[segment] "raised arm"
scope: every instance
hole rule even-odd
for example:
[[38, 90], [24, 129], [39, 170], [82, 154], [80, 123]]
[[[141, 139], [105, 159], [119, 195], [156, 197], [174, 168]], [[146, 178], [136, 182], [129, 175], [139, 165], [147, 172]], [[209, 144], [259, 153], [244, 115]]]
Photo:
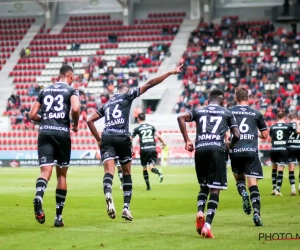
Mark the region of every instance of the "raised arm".
[[31, 120], [39, 123], [40, 121], [41, 123], [41, 117], [37, 114], [40, 109], [41, 105], [39, 102], [35, 101], [31, 108], [29, 115], [29, 116]]
[[186, 145], [185, 144], [185, 149], [190, 152], [192, 152], [194, 149], [193, 143], [190, 140], [187, 133], [186, 126], [186, 122], [190, 122], [191, 120], [191, 114], [189, 113], [185, 113], [183, 114], [178, 116], [177, 120], [179, 125], [180, 130], [182, 134]]
[[94, 124], [94, 122], [100, 119], [102, 117], [97, 113], [95, 113], [88, 119], [87, 124], [92, 134], [96, 140], [98, 144], [99, 149], [100, 149], [101, 139], [100, 135], [99, 135], [97, 130]]
[[166, 145], [163, 139], [159, 133], [157, 132], [155, 132], [155, 135], [160, 142], [162, 143], [162, 147], [165, 147]]
[[141, 95], [147, 91], [149, 89], [159, 84], [163, 81], [168, 77], [171, 75], [177, 74], [181, 72], [183, 65], [180, 65], [173, 70], [166, 73], [149, 81], [144, 85], [141, 87], [140, 88], [140, 95]]

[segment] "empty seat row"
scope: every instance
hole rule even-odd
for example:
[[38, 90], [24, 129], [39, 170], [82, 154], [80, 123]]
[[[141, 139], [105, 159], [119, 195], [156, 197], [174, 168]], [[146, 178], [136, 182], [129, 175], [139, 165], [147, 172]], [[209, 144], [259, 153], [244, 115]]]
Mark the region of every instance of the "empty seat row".
[[14, 46], [12, 47], [18, 46], [19, 42], [17, 41], [9, 41], [3, 42], [4, 41], [0, 42], [0, 46], [3, 47], [1, 46], [5, 47], [4, 46], [8, 47], [9, 46]]
[[16, 18], [12, 19], [0, 19], [0, 24], [7, 24], [20, 23], [24, 24], [25, 23], [31, 23], [35, 22], [35, 18], [19, 18], [15, 19]]
[[40, 64], [22, 64], [20, 65], [15, 65], [13, 69], [16, 70], [33, 70], [37, 69], [38, 70], [47, 68], [45, 67], [47, 66]]
[[6, 30], [2, 29], [4, 30], [0, 30], [0, 35], [11, 35], [26, 34], [27, 32], [27, 30], [23, 29], [17, 30], [19, 29], [14, 29]]
[[8, 41], [12, 42], [14, 40], [22, 40], [23, 38], [23, 36], [22, 35], [10, 36], [0, 35], [0, 41]]
[[110, 19], [110, 15], [98, 15], [96, 16], [88, 15], [86, 16], [71, 16], [69, 20], [72, 21], [78, 21], [93, 20], [108, 20]]
[[8, 52], [6, 53], [12, 52], [10, 53], [14, 52], [15, 48], [11, 47], [4, 47], [6, 48], [1, 48], [0, 51], [3, 53]]
[[170, 13], [149, 13], [148, 16], [150, 18], [154, 18], [169, 17], [185, 17], [186, 13], [184, 12], [172, 12]]
[[[111, 32], [97, 32], [96, 35], [92, 33], [84, 33], [87, 32], [94, 32], [98, 31], [97, 28], [90, 27], [84, 28], [77, 27], [75, 28], [64, 28], [61, 32], [68, 33], [80, 32], [80, 34], [85, 36], [88, 37], [94, 36], [101, 37], [108, 37]], [[118, 31], [114, 33], [119, 37], [122, 36], [135, 36], [154, 35], [158, 35], [162, 34], [162, 30], [142, 30], [140, 31], [126, 31], [124, 32]]]
[[29, 29], [31, 26], [31, 24], [7, 24], [7, 25], [5, 24], [1, 25], [0, 23], [0, 29]]
[[70, 26], [86, 26], [97, 25], [106, 26], [117, 25], [121, 26], [123, 23], [123, 21], [121, 20], [110, 20], [106, 21], [95, 21], [79, 22], [75, 21], [69, 22], [66, 23], [65, 27]]
[[135, 25], [136, 24], [152, 24], [157, 23], [161, 24], [166, 23], [179, 23], [183, 22], [183, 19], [181, 18], [172, 18], [168, 19], [166, 18], [164, 19], [150, 19], [134, 20]]

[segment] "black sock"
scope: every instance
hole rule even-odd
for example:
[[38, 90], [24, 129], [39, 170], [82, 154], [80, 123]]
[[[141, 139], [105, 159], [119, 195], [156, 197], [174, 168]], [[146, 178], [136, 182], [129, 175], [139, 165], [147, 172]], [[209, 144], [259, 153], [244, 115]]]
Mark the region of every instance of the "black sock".
[[272, 185], [273, 189], [272, 187], [273, 190], [276, 189], [276, 184], [277, 174], [277, 170], [276, 169], [272, 169]]
[[209, 192], [209, 188], [207, 187], [201, 187], [201, 189], [199, 193], [198, 194], [197, 198], [198, 212], [200, 212], [198, 211], [204, 212], [207, 199], [207, 197]]
[[113, 176], [113, 175], [109, 173], [105, 173], [104, 177], [103, 178], [103, 186], [104, 194], [108, 193], [112, 193]]
[[129, 208], [132, 195], [132, 180], [131, 175], [124, 175], [123, 191], [124, 195], [124, 208], [130, 209]]
[[250, 194], [250, 198], [251, 200], [254, 213], [255, 214], [261, 215], [260, 214], [260, 207], [261, 209], [260, 200], [260, 194], [257, 186], [252, 186], [249, 188]]
[[147, 188], [150, 188], [149, 178], [148, 171], [147, 170], [143, 170], [143, 176], [147, 186]]
[[294, 184], [295, 184], [295, 178], [294, 171], [289, 171], [289, 180], [291, 185]]
[[38, 178], [36, 181], [36, 196], [41, 197], [39, 198], [43, 199], [44, 194], [47, 187], [47, 183], [46, 179], [42, 178]]
[[215, 214], [218, 207], [219, 198], [219, 194], [211, 193], [209, 199], [207, 207], [207, 211], [206, 222], [207, 223], [211, 225]]
[[300, 183], [300, 173], [298, 177], [299, 179], [299, 185]]
[[66, 198], [67, 192], [67, 190], [57, 189], [56, 190], [56, 216], [57, 218], [62, 215], [62, 213], [64, 206]]
[[279, 193], [282, 185], [283, 177], [283, 171], [278, 171], [277, 180], [277, 187], [276, 188]]
[[118, 170], [118, 176], [120, 180], [121, 184], [123, 184], [123, 175], [122, 170]]
[[238, 192], [242, 197], [242, 194], [245, 190], [246, 192], [246, 186], [245, 181], [241, 180], [240, 180], [236, 182], [236, 187], [238, 191]]
[[159, 174], [159, 172], [157, 168], [152, 168], [151, 171], [152, 172], [156, 174]]

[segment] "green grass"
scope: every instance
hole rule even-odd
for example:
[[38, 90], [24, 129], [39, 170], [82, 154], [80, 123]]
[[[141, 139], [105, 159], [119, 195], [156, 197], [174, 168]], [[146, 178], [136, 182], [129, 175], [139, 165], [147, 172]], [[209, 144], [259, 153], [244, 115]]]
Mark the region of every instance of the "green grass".
[[284, 179], [282, 192], [284, 197], [277, 197], [271, 196], [270, 168], [264, 168], [266, 178], [259, 183], [261, 194], [263, 227], [255, 227], [252, 221], [252, 216], [244, 214], [241, 204], [241, 199], [237, 193], [231, 172], [228, 170], [228, 190], [221, 192], [219, 207], [212, 228], [216, 239], [204, 239], [198, 236], [195, 229], [196, 201], [198, 190], [196, 176], [192, 167], [164, 167], [164, 183], [158, 183], [157, 176], [151, 173], [150, 178], [152, 188], [151, 192], [146, 191], [141, 168], [133, 167], [133, 178], [134, 188], [131, 208], [134, 218], [134, 222], [125, 222], [121, 217], [123, 199], [117, 175], [115, 177], [113, 194], [117, 212], [117, 218], [113, 221], [107, 216], [102, 187], [103, 168], [77, 168], [73, 167], [69, 169], [68, 184], [68, 195], [64, 212], [65, 228], [54, 228], [53, 223], [55, 208], [55, 176], [50, 182], [44, 198], [44, 209], [46, 213], [46, 222], [42, 226], [34, 220], [32, 202], [35, 190], [35, 181], [39, 172], [39, 168], [0, 168], [0, 249], [44, 250], [73, 249], [183, 249], [244, 249], [299, 249], [300, 241], [258, 241], [258, 233], [285, 233], [300, 234], [299, 215], [300, 196], [291, 197], [289, 184], [286, 171]]

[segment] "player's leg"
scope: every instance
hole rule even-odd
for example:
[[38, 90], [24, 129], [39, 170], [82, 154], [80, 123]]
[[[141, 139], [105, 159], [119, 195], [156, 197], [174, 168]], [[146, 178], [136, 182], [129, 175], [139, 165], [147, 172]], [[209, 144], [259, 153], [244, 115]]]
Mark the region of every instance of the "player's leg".
[[54, 221], [54, 226], [56, 227], [60, 227], [64, 226], [64, 221], [63, 223], [62, 215], [67, 195], [67, 173], [70, 161], [71, 151], [71, 140], [70, 136], [55, 136], [55, 140], [54, 156], [57, 161], [56, 171], [57, 181], [56, 192], [55, 196], [56, 202], [56, 213]]
[[277, 166], [278, 170], [277, 179], [276, 177], [276, 182], [277, 182], [275, 195], [278, 196], [282, 196], [281, 192], [281, 188], [283, 180], [283, 176], [284, 164], [282, 163], [278, 163]]
[[207, 151], [204, 153], [208, 156], [206, 163], [209, 167], [207, 182], [209, 189], [209, 199], [207, 205], [207, 214], [204, 226], [201, 233], [203, 237], [210, 238], [214, 238], [211, 229], [211, 225], [213, 221], [219, 202], [219, 194], [221, 189], [227, 189], [227, 176], [226, 172], [225, 153], [218, 151]]
[[140, 153], [140, 158], [141, 164], [143, 168], [143, 177], [145, 181], [146, 185], [146, 190], [151, 190], [150, 184], [148, 171], [147, 168], [147, 160], [148, 162], [147, 156], [147, 152], [145, 150], [141, 150]]
[[245, 159], [245, 174], [247, 178], [247, 182], [250, 194], [250, 198], [252, 203], [253, 213], [253, 219], [255, 226], [263, 226], [263, 223], [260, 216], [261, 207], [260, 198], [260, 193], [258, 187], [258, 181], [259, 179], [263, 179], [263, 172], [262, 165], [260, 161], [258, 156], [250, 156]]
[[160, 183], [161, 182], [163, 181], [163, 174], [162, 170], [155, 167], [155, 166], [157, 159], [157, 152], [152, 150], [153, 151], [147, 151], [146, 154], [146, 158], [147, 164], [149, 167], [151, 172], [158, 175], [158, 179]]
[[38, 155], [40, 167], [40, 174], [36, 181], [36, 191], [34, 201], [33, 199], [34, 211], [35, 217], [38, 222], [42, 224], [45, 222], [45, 214], [43, 209], [42, 206], [44, 194], [46, 190], [48, 182], [51, 178], [53, 165], [57, 163], [55, 161], [54, 163], [53, 152], [53, 148], [51, 142], [51, 138], [48, 138], [48, 136], [41, 134], [43, 135], [40, 134], [38, 138]]
[[115, 137], [115, 144], [116, 152], [119, 157], [119, 161], [121, 165], [123, 173], [123, 187], [124, 205], [122, 214], [122, 218], [126, 220], [132, 221], [134, 219], [133, 218], [129, 209], [130, 209], [130, 204], [132, 196], [132, 182], [131, 171], [132, 149], [132, 143], [129, 135], [125, 135], [127, 136], [123, 136]]
[[198, 151], [196, 151], [195, 156], [195, 167], [197, 178], [200, 188], [200, 190], [197, 196], [197, 206], [198, 212], [196, 216], [196, 230], [199, 235], [201, 235], [202, 229], [204, 226], [205, 221], [205, 217], [204, 213], [208, 195], [209, 193], [209, 189], [207, 185], [208, 167], [203, 164], [203, 153]]
[[131, 160], [130, 162], [124, 163], [121, 162], [122, 166], [124, 182], [123, 185], [124, 203], [122, 215], [122, 219], [123, 218], [126, 220], [132, 221], [133, 219], [133, 218], [129, 209], [132, 196], [132, 187], [131, 168]]
[[294, 172], [295, 168], [296, 158], [295, 151], [291, 150], [288, 150], [288, 159], [289, 175], [289, 180], [291, 187], [291, 194], [292, 196], [296, 195], [295, 182], [295, 176]]
[[117, 167], [118, 171], [118, 176], [120, 180], [121, 183], [120, 188], [121, 189], [123, 189], [123, 175], [121, 165], [118, 160], [119, 159], [115, 159], [115, 166]]
[[60, 227], [64, 226], [64, 223], [62, 217], [63, 209], [65, 204], [67, 193], [67, 182], [66, 180], [67, 176], [68, 166], [56, 166], [57, 181], [56, 192], [56, 213], [54, 222], [54, 226], [56, 227]]
[[151, 190], [149, 178], [147, 167], [148, 166], [143, 166], [143, 177], [145, 181], [147, 189], [146, 189], [147, 191]]
[[288, 165], [289, 169], [289, 180], [291, 187], [291, 195], [294, 196], [296, 195], [295, 182], [295, 176], [294, 172], [295, 168], [295, 164], [294, 162], [290, 162]]
[[242, 198], [243, 209], [246, 214], [251, 214], [251, 206], [248, 191], [247, 193], [246, 186], [245, 167], [247, 159], [244, 158], [246, 157], [235, 158], [237, 157], [231, 157], [231, 164], [233, 175], [236, 181], [236, 187], [239, 194]]
[[107, 206], [107, 212], [108, 216], [112, 219], [115, 219], [116, 215], [116, 212], [113, 200], [112, 194], [112, 190], [113, 180], [115, 169], [115, 159], [117, 156], [114, 146], [114, 139], [113, 135], [107, 135], [103, 134], [101, 140], [101, 144], [100, 146], [101, 150], [100, 150], [102, 162], [104, 166], [103, 188], [104, 193]]
[[276, 191], [276, 187], [277, 173], [277, 167], [275, 155], [277, 153], [273, 151], [271, 151], [271, 155], [269, 156], [271, 156], [272, 166], [272, 176], [271, 174], [272, 182], [272, 190], [271, 195], [275, 195]]

